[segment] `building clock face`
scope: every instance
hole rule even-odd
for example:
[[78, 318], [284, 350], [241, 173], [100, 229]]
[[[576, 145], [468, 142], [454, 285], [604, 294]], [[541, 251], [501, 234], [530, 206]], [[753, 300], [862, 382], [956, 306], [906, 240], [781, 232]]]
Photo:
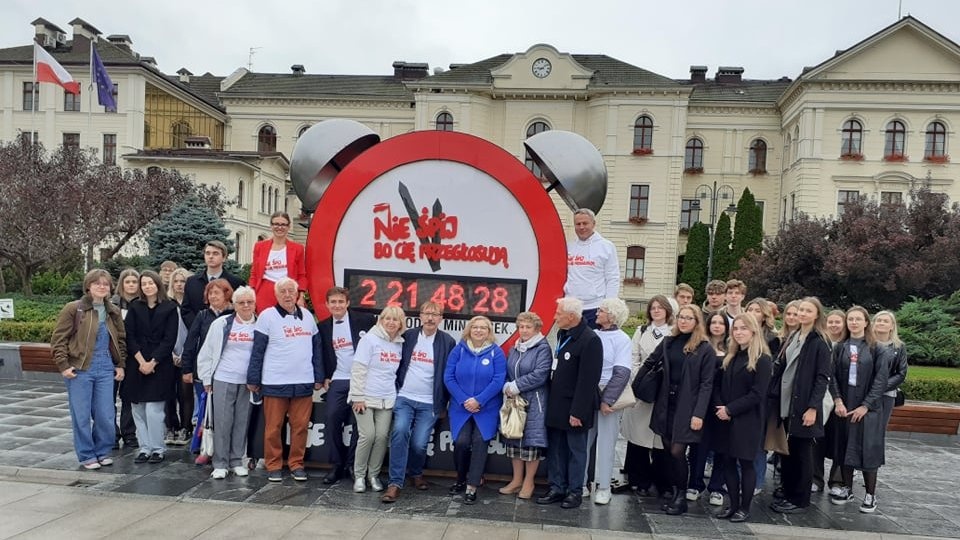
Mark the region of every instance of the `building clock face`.
[[550, 74], [552, 69], [552, 65], [550, 61], [545, 58], [539, 58], [533, 62], [532, 67], [532, 72], [536, 77], [541, 79], [546, 78]]

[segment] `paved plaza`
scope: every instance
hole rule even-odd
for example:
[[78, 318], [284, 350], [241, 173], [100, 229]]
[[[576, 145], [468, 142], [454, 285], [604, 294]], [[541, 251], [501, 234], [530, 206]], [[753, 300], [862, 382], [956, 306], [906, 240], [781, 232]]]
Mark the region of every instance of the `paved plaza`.
[[[210, 468], [193, 465], [193, 456], [178, 446], [168, 452], [166, 461], [159, 465], [133, 464], [133, 449], [120, 450], [116, 465], [92, 472], [80, 471], [73, 451], [65, 389], [57, 382], [0, 380], [0, 517], [0, 538], [117, 537], [165, 538], [230, 537], [289, 538], [327, 536], [343, 538], [485, 538], [595, 538], [625, 536], [644, 538], [894, 538], [903, 535], [960, 538], [960, 440], [944, 437], [888, 437], [887, 464], [880, 472], [877, 514], [862, 515], [854, 503], [841, 507], [831, 505], [824, 494], [815, 494], [808, 514], [783, 516], [769, 511], [771, 475], [767, 477], [768, 489], [754, 501], [751, 524], [734, 524], [709, 517], [717, 508], [700, 501], [683, 517], [670, 517], [659, 511], [659, 501], [617, 494], [608, 506], [597, 506], [586, 500], [581, 509], [565, 510], [497, 494], [498, 481], [480, 489], [478, 505], [470, 506], [447, 494], [449, 479], [431, 478], [431, 488], [423, 493], [406, 488], [397, 504], [381, 504], [378, 493], [353, 494], [349, 482], [324, 487], [319, 469], [307, 483], [268, 483], [264, 471], [253, 471], [248, 478], [209, 479]], [[857, 480], [856, 495], [862, 497], [862, 484]]]

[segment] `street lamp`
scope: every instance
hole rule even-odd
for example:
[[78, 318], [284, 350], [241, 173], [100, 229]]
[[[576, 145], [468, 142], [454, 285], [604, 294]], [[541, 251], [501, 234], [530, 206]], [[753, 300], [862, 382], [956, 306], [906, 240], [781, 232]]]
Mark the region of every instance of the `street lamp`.
[[701, 207], [700, 201], [706, 201], [709, 197], [710, 201], [709, 243], [707, 275], [707, 283], [712, 279], [713, 263], [713, 253], [715, 237], [715, 226], [719, 201], [729, 202], [724, 211], [732, 217], [736, 212], [736, 207], [734, 203], [735, 195], [735, 190], [731, 187], [727, 185], [722, 185], [718, 187], [715, 180], [711, 186], [707, 184], [702, 184], [697, 187], [695, 193], [696, 198], [693, 205], [698, 211]]

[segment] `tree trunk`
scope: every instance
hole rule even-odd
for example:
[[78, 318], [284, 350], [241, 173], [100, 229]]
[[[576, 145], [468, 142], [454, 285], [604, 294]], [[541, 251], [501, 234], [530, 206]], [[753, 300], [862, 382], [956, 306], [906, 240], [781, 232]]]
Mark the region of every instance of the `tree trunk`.
[[126, 244], [129, 240], [133, 238], [139, 231], [134, 232], [126, 232], [120, 239], [116, 244], [109, 248], [109, 250], [104, 255], [102, 259], [104, 261], [108, 260], [115, 256]]
[[29, 298], [33, 296], [31, 281], [33, 271], [30, 266], [22, 265], [14, 263], [14, 266], [21, 279], [21, 291], [24, 296]]
[[3, 273], [3, 266], [4, 265], [0, 264], [0, 294], [4, 294], [7, 292], [4, 278]]

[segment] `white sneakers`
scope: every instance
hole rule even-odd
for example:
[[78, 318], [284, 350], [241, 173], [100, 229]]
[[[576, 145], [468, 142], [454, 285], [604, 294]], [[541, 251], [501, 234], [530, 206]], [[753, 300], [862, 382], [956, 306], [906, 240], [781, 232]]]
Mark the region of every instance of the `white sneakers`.
[[232, 470], [235, 475], [239, 477], [245, 477], [249, 475], [249, 470], [247, 467], [243, 466], [237, 466], [232, 469]]
[[597, 488], [592, 496], [594, 503], [600, 505], [605, 505], [609, 503], [611, 499], [611, 489], [605, 489]]
[[368, 477], [368, 481], [372, 490], [376, 492], [380, 492], [384, 490], [384, 486], [383, 485], [377, 476], [372, 476], [372, 475]]
[[697, 501], [702, 493], [696, 489], [690, 488], [686, 490], [685, 496], [687, 501]]
[[354, 482], [353, 491], [356, 493], [364, 493], [366, 490], [366, 483], [364, 477], [357, 477]]
[[724, 502], [724, 498], [723, 493], [719, 492], [711, 492], [709, 498], [709, 504], [713, 506], [722, 506]]
[[866, 494], [862, 503], [859, 509], [860, 513], [873, 513], [876, 509], [877, 504], [877, 500], [876, 495]]
[[227, 469], [218, 468], [213, 470], [211, 474], [211, 478], [216, 479], [225, 479], [228, 473]]

